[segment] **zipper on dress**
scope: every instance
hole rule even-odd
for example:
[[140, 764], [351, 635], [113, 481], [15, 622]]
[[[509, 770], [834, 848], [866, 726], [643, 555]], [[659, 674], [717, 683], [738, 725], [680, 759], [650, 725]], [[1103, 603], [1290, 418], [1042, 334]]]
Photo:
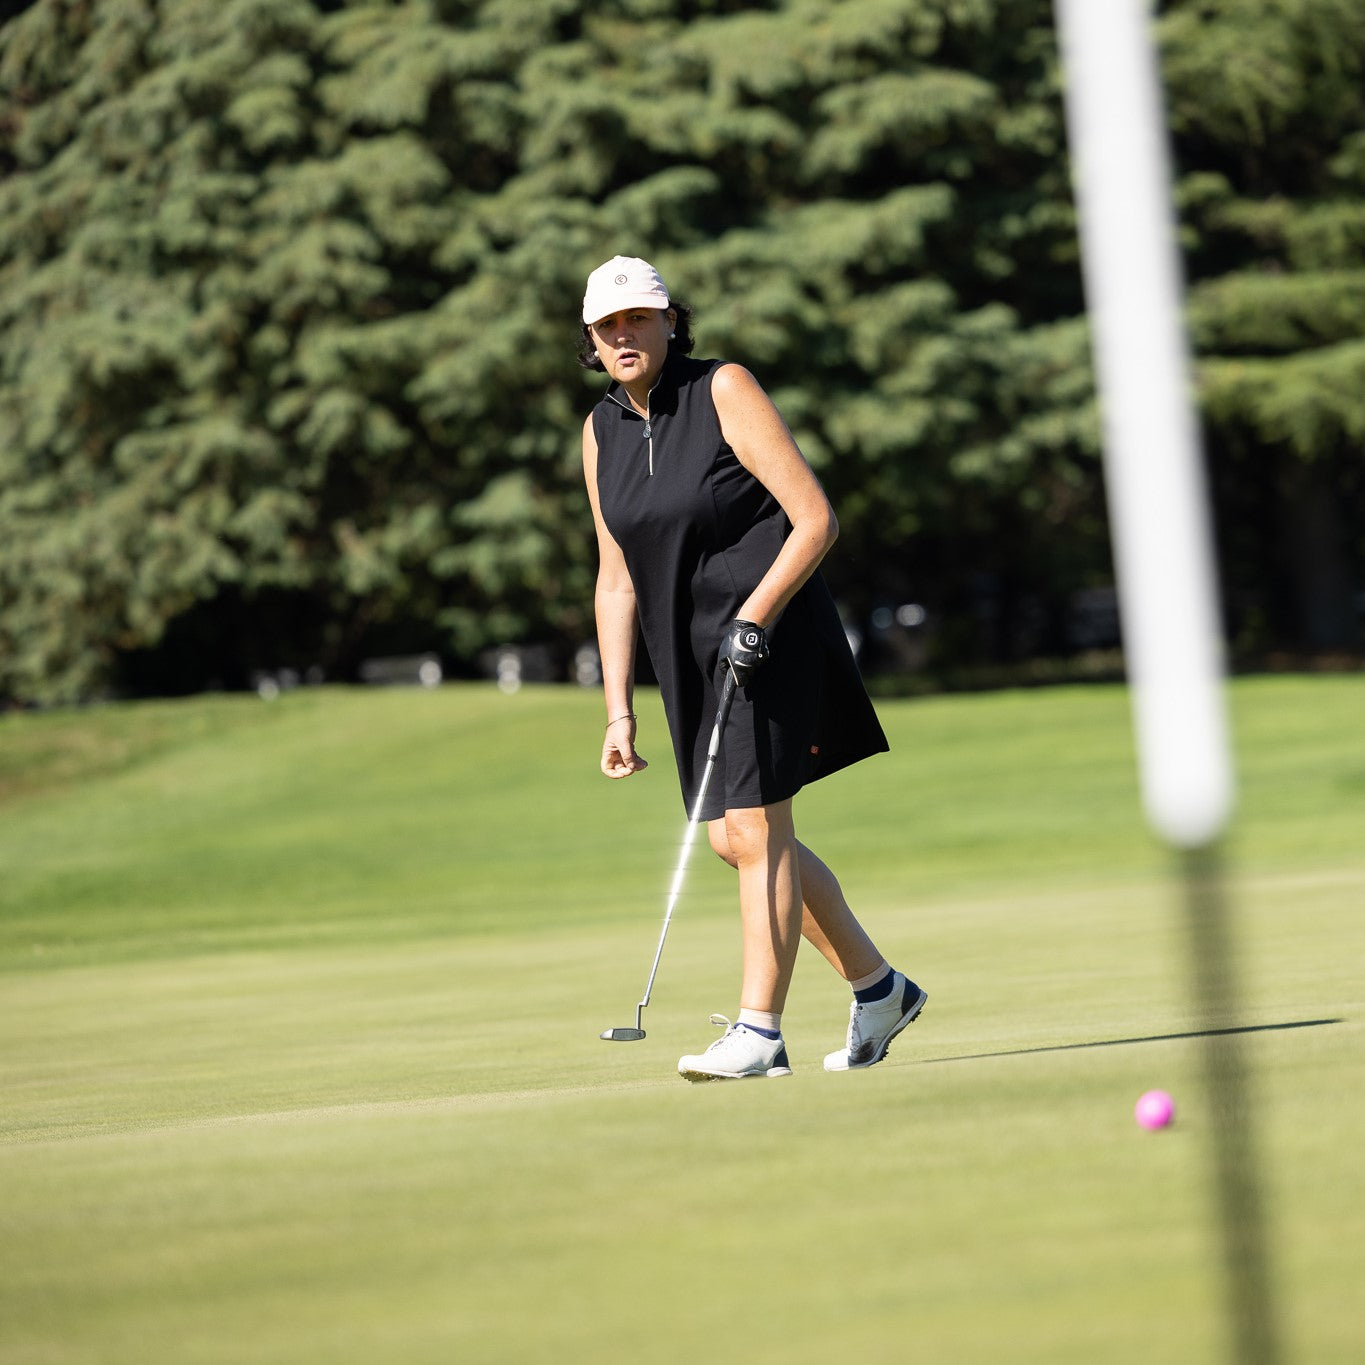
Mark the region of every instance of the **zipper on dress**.
[[[650, 413], [652, 391], [647, 401], [645, 419], [642, 433], [642, 437], [646, 440], [648, 449], [648, 473], [651, 478], [654, 473], [652, 420]], [[614, 394], [607, 395], [626, 411], [638, 416], [638, 413], [634, 407], [624, 402]]]

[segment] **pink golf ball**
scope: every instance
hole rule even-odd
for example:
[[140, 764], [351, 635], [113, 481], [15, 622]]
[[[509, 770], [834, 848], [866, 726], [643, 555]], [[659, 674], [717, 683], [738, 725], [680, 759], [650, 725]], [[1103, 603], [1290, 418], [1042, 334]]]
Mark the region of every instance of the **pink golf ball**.
[[1135, 1107], [1135, 1119], [1140, 1126], [1149, 1130], [1157, 1130], [1167, 1126], [1172, 1122], [1175, 1112], [1174, 1100], [1165, 1090], [1152, 1090], [1143, 1094], [1138, 1100]]

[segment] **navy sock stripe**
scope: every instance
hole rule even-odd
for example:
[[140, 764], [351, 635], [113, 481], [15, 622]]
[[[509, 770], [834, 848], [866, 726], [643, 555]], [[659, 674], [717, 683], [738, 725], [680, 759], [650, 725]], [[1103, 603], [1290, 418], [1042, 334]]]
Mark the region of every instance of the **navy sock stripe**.
[[780, 1031], [765, 1029], [746, 1022], [741, 1025], [745, 1029], [765, 1038], [771, 1041], [778, 1040], [781, 1036]]
[[854, 992], [855, 998], [859, 1003], [868, 1004], [884, 999], [889, 996], [894, 986], [895, 974], [894, 969], [889, 969], [882, 979], [865, 989]]

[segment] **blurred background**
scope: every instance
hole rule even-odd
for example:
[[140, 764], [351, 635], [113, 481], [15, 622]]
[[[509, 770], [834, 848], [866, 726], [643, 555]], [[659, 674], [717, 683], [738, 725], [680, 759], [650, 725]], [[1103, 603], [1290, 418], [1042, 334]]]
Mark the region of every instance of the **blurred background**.
[[[744, 362], [773, 394], [838, 509], [843, 534], [826, 570], [867, 675], [883, 693], [1119, 675], [1119, 637], [1050, 0], [174, 0], [0, 2], [0, 708], [327, 681], [457, 677], [594, 682], [592, 529], [579, 468], [579, 428], [603, 384], [574, 363], [586, 272], [613, 253], [647, 255], [696, 315], [697, 353]], [[1178, 174], [1177, 190], [1231, 659], [1241, 669], [1357, 666], [1365, 617], [1365, 20], [1358, 0], [1174, 0], [1156, 6]]]

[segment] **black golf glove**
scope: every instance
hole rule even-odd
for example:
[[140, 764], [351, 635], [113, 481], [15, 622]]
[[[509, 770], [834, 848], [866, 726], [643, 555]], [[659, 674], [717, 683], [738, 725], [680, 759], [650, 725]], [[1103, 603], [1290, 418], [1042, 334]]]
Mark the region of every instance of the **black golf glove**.
[[722, 664], [730, 668], [737, 685], [746, 686], [754, 673], [769, 656], [769, 648], [765, 628], [749, 621], [736, 620], [732, 624], [722, 645], [720, 655]]

